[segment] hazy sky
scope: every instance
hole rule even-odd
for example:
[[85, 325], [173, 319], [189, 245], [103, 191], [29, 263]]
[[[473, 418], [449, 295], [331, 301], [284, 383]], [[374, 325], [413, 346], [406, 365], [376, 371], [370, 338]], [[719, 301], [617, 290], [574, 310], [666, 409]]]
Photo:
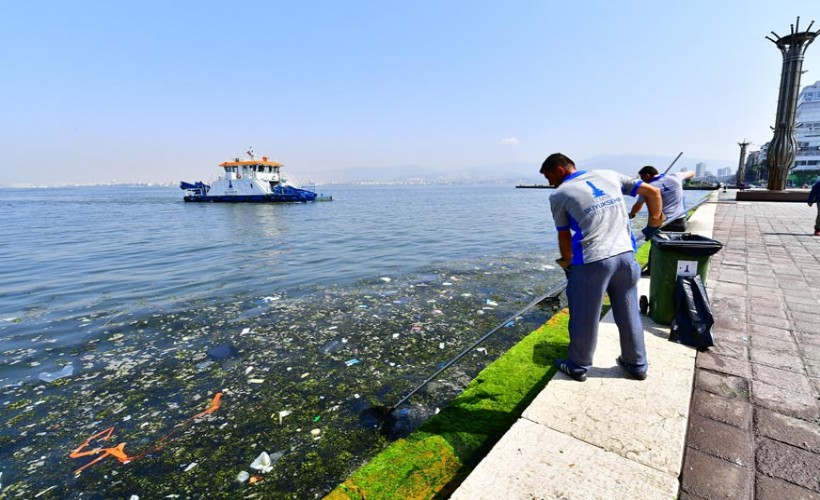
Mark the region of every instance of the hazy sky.
[[[159, 181], [207, 179], [224, 159], [242, 154], [249, 146], [286, 164], [290, 172], [304, 178], [330, 170], [400, 165], [449, 168], [516, 162], [539, 164], [548, 153], [561, 150], [578, 160], [604, 154], [685, 155], [737, 163], [738, 141], [745, 138], [759, 145], [771, 139], [782, 59], [779, 50], [764, 37], [772, 30], [783, 37], [800, 15], [802, 31], [815, 18], [820, 25], [820, 4], [817, 0], [563, 1], [228, 1], [50, 1], [8, 0], [0, 3], [0, 107], [2, 114], [0, 185], [111, 181]], [[802, 85], [820, 80], [820, 40], [807, 49]]]

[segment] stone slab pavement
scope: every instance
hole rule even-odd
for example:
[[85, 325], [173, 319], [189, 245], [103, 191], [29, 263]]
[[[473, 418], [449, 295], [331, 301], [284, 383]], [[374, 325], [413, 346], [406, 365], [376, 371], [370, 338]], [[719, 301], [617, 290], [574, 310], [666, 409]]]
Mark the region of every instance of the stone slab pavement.
[[[811, 237], [815, 210], [802, 203], [735, 202], [732, 190], [725, 194], [713, 193], [711, 202], [701, 207], [690, 222], [690, 231], [722, 241], [726, 247], [712, 258], [707, 284], [716, 323], [712, 331], [716, 346], [705, 353], [666, 341], [670, 329], [643, 318], [650, 365], [649, 377], [643, 383], [625, 378], [613, 361], [619, 352], [616, 329], [609, 313], [602, 321], [594, 364], [585, 383], [578, 383], [559, 373], [451, 497], [458, 499], [539, 499], [544, 498], [657, 499], [775, 498], [820, 499], [820, 269], [820, 238]], [[642, 279], [639, 293], [648, 295], [649, 279]]]

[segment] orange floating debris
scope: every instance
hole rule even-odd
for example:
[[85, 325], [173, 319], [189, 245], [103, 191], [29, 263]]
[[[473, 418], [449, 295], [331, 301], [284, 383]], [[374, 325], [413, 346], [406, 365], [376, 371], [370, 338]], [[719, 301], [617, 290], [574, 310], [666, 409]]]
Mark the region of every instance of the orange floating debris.
[[73, 459], [89, 456], [100, 455], [90, 462], [76, 470], [74, 474], [79, 474], [87, 468], [99, 462], [108, 456], [112, 456], [118, 459], [121, 463], [125, 464], [143, 457], [152, 452], [161, 449], [166, 441], [176, 432], [181, 428], [189, 424], [195, 419], [214, 412], [220, 408], [222, 393], [217, 393], [206, 410], [195, 415], [186, 420], [175, 429], [158, 440], [160, 444], [135, 456], [128, 456], [124, 449], [126, 443], [120, 443], [113, 447], [101, 447], [85, 450], [92, 442], [99, 441], [108, 441], [111, 437], [115, 429], [113, 426], [93, 435], [84, 441], [80, 446], [69, 453], [69, 457]]

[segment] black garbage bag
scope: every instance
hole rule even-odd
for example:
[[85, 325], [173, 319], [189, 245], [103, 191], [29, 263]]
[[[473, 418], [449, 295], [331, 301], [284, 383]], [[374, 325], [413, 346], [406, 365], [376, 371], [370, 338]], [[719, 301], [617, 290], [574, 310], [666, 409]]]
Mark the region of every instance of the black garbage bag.
[[674, 299], [675, 307], [675, 315], [671, 325], [671, 330], [669, 340], [675, 342], [694, 347], [701, 351], [705, 351], [714, 344], [711, 332], [714, 321], [711, 308], [705, 288], [699, 276], [695, 275], [694, 277], [685, 277], [679, 276], [676, 283]]

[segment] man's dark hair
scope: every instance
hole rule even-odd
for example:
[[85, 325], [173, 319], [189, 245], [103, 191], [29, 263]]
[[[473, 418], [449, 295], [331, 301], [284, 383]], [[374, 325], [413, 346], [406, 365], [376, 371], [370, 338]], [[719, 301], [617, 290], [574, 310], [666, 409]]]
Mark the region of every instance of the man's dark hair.
[[655, 167], [651, 166], [644, 166], [644, 167], [640, 169], [638, 173], [639, 175], [640, 176], [649, 175], [653, 176], [657, 176], [659, 172], [658, 171]]
[[567, 156], [561, 153], [553, 153], [547, 157], [543, 163], [540, 169], [540, 173], [542, 174], [549, 170], [551, 170], [559, 167], [563, 167], [572, 166], [574, 169], [575, 165], [574, 162]]

